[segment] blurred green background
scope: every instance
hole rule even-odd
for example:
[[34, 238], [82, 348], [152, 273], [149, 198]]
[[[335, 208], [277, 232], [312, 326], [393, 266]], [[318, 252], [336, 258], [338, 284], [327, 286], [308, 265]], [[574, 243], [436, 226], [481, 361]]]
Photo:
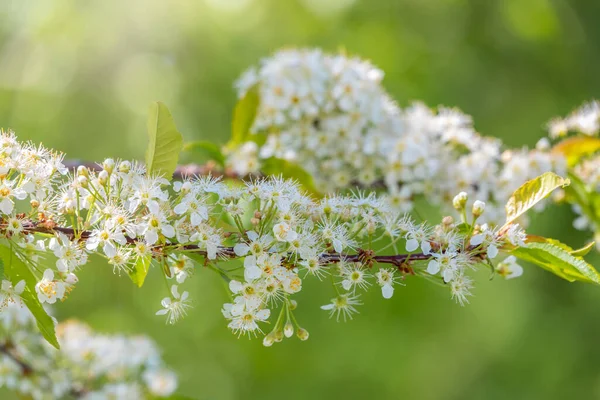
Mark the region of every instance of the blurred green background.
[[[431, 105], [457, 106], [473, 116], [479, 132], [503, 138], [510, 146], [533, 145], [544, 133], [544, 123], [554, 115], [562, 115], [600, 92], [600, 2], [596, 0], [355, 0], [95, 0], [0, 0], [0, 125], [14, 129], [21, 139], [29, 139], [66, 152], [71, 159], [100, 160], [105, 157], [142, 158], [145, 145], [145, 119], [149, 102], [162, 99], [170, 108], [186, 140], [206, 138], [222, 143], [228, 139], [231, 113], [236, 98], [231, 84], [246, 67], [283, 46], [318, 46], [331, 51], [341, 48], [370, 59], [387, 73], [383, 84], [402, 106], [417, 98]], [[570, 284], [531, 266], [520, 280], [490, 282], [482, 271], [470, 306], [462, 308], [450, 301], [447, 292], [420, 280], [411, 280], [387, 302], [374, 290], [352, 323], [331, 322], [318, 306], [329, 301], [333, 293], [309, 281], [299, 298], [298, 318], [311, 334], [309, 342], [289, 341], [264, 349], [260, 340], [235, 339], [228, 331], [219, 307], [227, 299], [218, 277], [202, 269], [187, 285], [196, 306], [186, 319], [174, 326], [165, 326], [164, 319], [153, 315], [166, 291], [158, 273], [151, 273], [145, 287], [136, 290], [128, 278], [113, 276], [111, 267], [97, 261], [80, 272], [80, 284], [69, 300], [55, 308], [59, 319], [77, 317], [106, 332], [149, 333], [164, 350], [164, 358], [180, 375], [180, 392], [197, 399], [399, 399], [587, 399], [600, 398], [600, 331], [600, 290], [583, 284]], [[529, 231], [557, 237], [575, 246], [588, 237], [571, 229], [572, 214], [567, 207], [553, 207], [539, 217]]]

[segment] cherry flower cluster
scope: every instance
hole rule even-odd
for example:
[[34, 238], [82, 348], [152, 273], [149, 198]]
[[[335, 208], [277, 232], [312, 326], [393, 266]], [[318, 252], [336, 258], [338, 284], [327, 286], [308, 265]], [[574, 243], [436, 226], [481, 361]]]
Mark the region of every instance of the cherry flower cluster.
[[383, 72], [367, 62], [356, 58], [329, 55], [317, 50], [284, 50], [263, 61], [260, 68], [249, 68], [237, 82], [238, 96], [243, 97], [250, 90], [258, 90], [260, 101], [252, 130], [255, 133], [267, 133], [266, 143], [259, 148], [253, 141], [233, 150], [229, 158], [232, 168], [243, 175], [259, 171], [259, 160], [273, 156], [300, 161], [310, 174], [329, 191], [348, 186], [351, 180], [357, 178], [365, 182], [373, 182], [377, 171], [384, 167], [385, 148], [389, 143], [390, 136], [398, 109], [385, 93], [381, 85]]
[[0, 387], [4, 387], [28, 398], [42, 400], [62, 398], [97, 399], [117, 398], [124, 399], [136, 399], [157, 398], [170, 396], [177, 387], [177, 379], [174, 373], [164, 366], [155, 343], [150, 339], [144, 336], [103, 335], [93, 331], [85, 324], [74, 320], [57, 324], [58, 339], [61, 345], [61, 350], [56, 350], [45, 341], [38, 331], [31, 313], [25, 308], [19, 306], [19, 300], [5, 304], [0, 314]]
[[[511, 257], [494, 267], [491, 261], [502, 250], [524, 245], [525, 234], [516, 223], [497, 230], [493, 225], [480, 224], [486, 205], [480, 200], [473, 201], [468, 219], [468, 193], [462, 192], [454, 198], [453, 205], [460, 214], [460, 223], [449, 216], [436, 226], [414, 221], [410, 216], [400, 214], [384, 199], [372, 194], [333, 195], [317, 199], [302, 191], [296, 182], [275, 177], [239, 182], [223, 182], [209, 176], [183, 179], [172, 184], [163, 177], [147, 175], [144, 167], [134, 162], [106, 159], [97, 170], [79, 166], [74, 174], [62, 169], [61, 156], [43, 148], [18, 142], [13, 133], [0, 134], [0, 163], [7, 166], [1, 183], [7, 204], [1, 212], [0, 230], [6, 242], [37, 279], [35, 290], [40, 303], [51, 303], [64, 299], [77, 283], [76, 273], [94, 254], [104, 258], [117, 275], [146, 275], [151, 265], [156, 265], [169, 283], [169, 292], [157, 314], [165, 316], [168, 323], [173, 323], [184, 316], [191, 305], [188, 292], [180, 288], [200, 265], [216, 273], [228, 282], [233, 300], [221, 309], [231, 328], [238, 335], [257, 335], [263, 332], [260, 323], [270, 320], [271, 310], [280, 309], [273, 330], [265, 336], [264, 344], [269, 345], [295, 333], [301, 339], [308, 339], [308, 332], [299, 325], [294, 314], [297, 303], [293, 296], [301, 290], [304, 278], [311, 277], [332, 285], [333, 300], [322, 308], [339, 318], [350, 318], [360, 302], [360, 293], [374, 286], [388, 299], [409, 276], [420, 276], [442, 284], [460, 304], [466, 303], [473, 283], [468, 273], [479, 265], [489, 265], [500, 274], [509, 278], [521, 274], [518, 266]], [[0, 293], [6, 301], [20, 296], [25, 283], [4, 281]], [[230, 259], [240, 259], [243, 263], [222, 263]]]
[[235, 147], [226, 148], [228, 167], [240, 175], [259, 172], [263, 160], [274, 157], [294, 162], [301, 166], [315, 179], [317, 186], [327, 192], [359, 186], [385, 188], [387, 201], [399, 211], [411, 211], [415, 197], [424, 196], [432, 203], [443, 207], [458, 191], [465, 191], [472, 197], [488, 203], [486, 220], [496, 224], [502, 219], [505, 201], [520, 184], [547, 171], [564, 172], [564, 159], [546, 151], [547, 141], [541, 141], [535, 151], [526, 149], [503, 151], [501, 140], [481, 136], [474, 129], [471, 117], [454, 108], [439, 107], [436, 112], [419, 102], [402, 110], [381, 87], [383, 72], [366, 61], [341, 55], [329, 55], [317, 50], [284, 50], [262, 61], [259, 68], [252, 67], [242, 75], [236, 85], [240, 98], [252, 90], [258, 90], [259, 102], [250, 140]]

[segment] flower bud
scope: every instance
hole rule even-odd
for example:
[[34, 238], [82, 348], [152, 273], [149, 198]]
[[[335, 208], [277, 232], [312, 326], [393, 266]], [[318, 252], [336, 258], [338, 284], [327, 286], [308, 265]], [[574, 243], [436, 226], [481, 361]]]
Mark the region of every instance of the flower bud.
[[100, 185], [104, 185], [108, 182], [109, 176], [107, 172], [108, 171], [102, 170], [98, 175], [98, 183], [99, 181]]
[[303, 341], [307, 340], [309, 337], [309, 332], [305, 329], [300, 327], [299, 329], [298, 327], [297, 334], [296, 332], [298, 338]]
[[38, 200], [32, 199], [30, 202], [31, 207], [34, 208], [38, 208], [40, 204]]
[[113, 171], [115, 166], [115, 162], [113, 159], [109, 158], [105, 159], [102, 165], [104, 170], [108, 172], [108, 174], [111, 174]]
[[186, 194], [192, 191], [192, 186], [191, 182], [187, 181], [184, 181], [181, 186], [180, 191], [182, 194]]
[[485, 202], [478, 200], [476, 200], [473, 205], [472, 209], [472, 213], [475, 218], [476, 218], [482, 215], [485, 209], [486, 204], [485, 203]]
[[128, 161], [121, 161], [118, 167], [119, 172], [124, 173], [129, 173], [131, 169], [131, 163]]
[[270, 333], [264, 337], [263, 341], [263, 345], [266, 347], [268, 347], [272, 346], [275, 341], [275, 339], [273, 334], [272, 332]]
[[284, 333], [285, 337], [289, 338], [293, 335], [294, 331], [294, 327], [292, 323], [288, 321], [285, 325], [284, 328]]
[[295, 300], [290, 300], [289, 307], [290, 311], [292, 311], [296, 309], [297, 307], [297, 301]]
[[277, 342], [281, 342], [283, 339], [284, 335], [282, 330], [277, 330], [274, 334], [274, 340]]
[[85, 166], [81, 165], [77, 167], [77, 175], [80, 176], [84, 176], [88, 177], [89, 176], [89, 172], [87, 168]]
[[88, 179], [86, 176], [82, 175], [77, 177], [77, 180], [80, 186], [84, 188], [87, 188], [88, 184]]
[[442, 220], [442, 224], [446, 226], [449, 226], [453, 224], [454, 222], [454, 220], [452, 216], [445, 216]]
[[64, 281], [68, 284], [71, 285], [72, 285], [76, 284], [78, 281], [78, 279], [75, 274], [71, 273], [68, 273]]
[[453, 200], [453, 205], [456, 210], [461, 211], [463, 210], [467, 202], [468, 198], [468, 196], [466, 192], [461, 192], [455, 196]]

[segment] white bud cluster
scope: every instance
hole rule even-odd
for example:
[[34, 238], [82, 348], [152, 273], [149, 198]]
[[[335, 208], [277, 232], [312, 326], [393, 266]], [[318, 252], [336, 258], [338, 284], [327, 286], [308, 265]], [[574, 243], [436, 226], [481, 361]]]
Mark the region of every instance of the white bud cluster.
[[30, 312], [16, 303], [10, 303], [0, 314], [0, 386], [14, 391], [20, 395], [37, 400], [65, 398], [98, 399], [114, 398], [143, 399], [166, 397], [174, 392], [178, 385], [176, 375], [164, 366], [155, 343], [146, 336], [105, 335], [94, 332], [85, 324], [74, 320], [60, 323], [56, 326], [57, 334], [61, 349], [57, 350], [49, 345], [38, 331], [34, 320]]

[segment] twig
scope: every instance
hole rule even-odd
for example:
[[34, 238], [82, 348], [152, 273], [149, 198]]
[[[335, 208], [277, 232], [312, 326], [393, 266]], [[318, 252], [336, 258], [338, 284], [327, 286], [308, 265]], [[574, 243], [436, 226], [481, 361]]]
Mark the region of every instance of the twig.
[[[173, 178], [177, 180], [180, 180], [187, 177], [198, 176], [205, 176], [210, 175], [214, 177], [221, 177], [231, 179], [242, 179], [242, 180], [250, 178], [250, 176], [241, 176], [229, 168], [223, 169], [213, 162], [209, 162], [205, 164], [192, 164], [178, 165], [174, 173]], [[93, 171], [102, 171], [102, 166], [96, 163], [76, 160], [66, 160], [62, 163], [69, 169], [75, 171], [79, 166], [83, 166]]]
[[[225, 179], [236, 179], [244, 181], [249, 179], [264, 176], [261, 174], [251, 174], [243, 176], [228, 168], [223, 169], [213, 162], [210, 161], [205, 164], [192, 164], [178, 165], [173, 175], [174, 180], [180, 180], [187, 177], [198, 176], [205, 176], [210, 175], [214, 177], [221, 177]], [[62, 163], [69, 169], [75, 171], [79, 166], [83, 166], [93, 171], [97, 172], [103, 170], [100, 164], [90, 162], [75, 160], [66, 160]], [[387, 186], [383, 180], [378, 180], [366, 186], [357, 181], [352, 181], [350, 187], [362, 189], [385, 189]]]
[[[0, 344], [0, 354], [2, 354], [14, 361], [21, 369], [23, 376], [29, 376], [33, 375], [37, 373], [31, 365], [22, 359], [16, 354], [14, 345], [9, 341]], [[74, 384], [69, 390], [69, 395], [74, 398], [80, 398], [85, 396], [89, 391], [84, 387], [77, 387]]]
[[26, 362], [19, 358], [15, 352], [15, 348], [12, 343], [8, 341], [0, 344], [0, 353], [3, 354], [18, 364], [21, 369], [24, 376], [28, 376], [33, 374], [34, 372], [33, 368]]
[[[387, 255], [374, 255], [370, 249], [367, 256], [367, 250], [359, 250], [358, 254], [328, 253], [322, 253], [319, 258], [323, 263], [328, 264], [340, 262], [359, 262], [363, 264], [371, 266], [373, 263], [388, 264], [394, 265], [400, 269], [407, 266], [408, 263], [414, 261], [422, 261], [430, 259], [431, 255], [422, 253]], [[41, 233], [52, 234], [59, 232], [64, 234], [72, 238], [76, 237], [76, 233], [73, 229], [55, 226], [48, 222], [39, 222], [27, 220], [22, 222], [25, 233]], [[184, 250], [191, 250], [200, 255], [207, 257], [207, 251], [201, 249], [196, 245], [191, 244], [183, 245], [174, 244], [174, 248], [178, 248]], [[238, 257], [235, 253], [233, 247], [220, 247], [217, 253], [219, 257], [229, 258], [233, 259]], [[91, 231], [80, 231], [78, 236], [80, 240], [87, 240], [91, 235]], [[128, 244], [135, 244], [139, 239], [126, 237]], [[154, 248], [159, 250], [160, 246]]]

